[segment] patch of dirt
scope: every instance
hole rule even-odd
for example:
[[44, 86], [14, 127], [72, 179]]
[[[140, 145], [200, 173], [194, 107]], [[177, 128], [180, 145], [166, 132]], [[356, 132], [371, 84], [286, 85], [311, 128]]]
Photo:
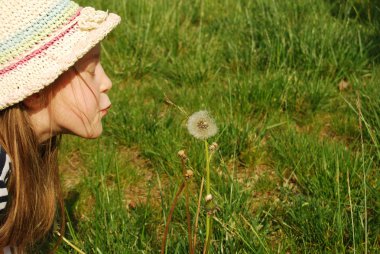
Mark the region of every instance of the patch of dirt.
[[[349, 136], [340, 134], [335, 132], [333, 124], [334, 116], [329, 114], [320, 114], [314, 117], [313, 122], [301, 126], [297, 124], [295, 127], [298, 133], [309, 134], [315, 132], [318, 136], [320, 141], [336, 142], [341, 143], [348, 147], [353, 140], [353, 138]], [[342, 124], [348, 124], [343, 122], [342, 122]], [[343, 118], [342, 121], [346, 121]]]
[[132, 182], [127, 180], [122, 180], [124, 188], [124, 198], [127, 209], [134, 209], [140, 205], [146, 205], [149, 201], [149, 205], [156, 207], [161, 207], [161, 196], [169, 185], [170, 186], [169, 178], [165, 175], [157, 175], [156, 170], [152, 166], [149, 160], [142, 156], [138, 148], [134, 147], [129, 148], [127, 147], [122, 147], [118, 150], [119, 161], [124, 161], [121, 170], [125, 170], [122, 168], [134, 168], [137, 175], [136, 180]]
[[123, 146], [119, 148], [118, 153], [118, 160], [124, 162], [124, 165], [122, 162], [122, 166], [127, 166], [128, 164], [132, 164], [136, 167], [140, 169], [143, 168], [151, 168], [151, 166], [150, 161], [142, 156], [138, 147], [127, 147]]
[[[254, 190], [252, 193], [252, 200], [250, 204], [252, 211], [255, 211], [264, 205], [270, 203], [276, 203], [280, 201], [280, 194], [279, 187], [281, 184], [281, 180], [276, 174], [274, 169], [268, 165], [260, 164], [261, 165], [256, 165], [253, 171], [251, 179], [249, 186]], [[260, 185], [260, 181], [269, 182], [271, 183], [265, 188], [255, 188], [256, 185]]]
[[[227, 168], [229, 172], [232, 176], [235, 181], [239, 183], [239, 185], [243, 187], [245, 191], [251, 193], [252, 197], [250, 204], [254, 212], [257, 208], [272, 200], [276, 199], [277, 201], [279, 195], [278, 191], [278, 187], [281, 183], [281, 178], [280, 180], [273, 168], [266, 164], [260, 164], [253, 166], [247, 166], [229, 161]], [[264, 187], [258, 188], [257, 185], [264, 179], [269, 183], [268, 187]], [[224, 174], [219, 169], [218, 174]], [[274, 184], [276, 187], [272, 188]]]
[[349, 90], [351, 90], [352, 87], [350, 83], [349, 83], [347, 79], [342, 79], [339, 83], [337, 87], [338, 87], [339, 91], [341, 92]]
[[233, 163], [228, 163], [229, 174], [234, 174], [234, 178], [251, 196], [250, 202], [249, 206], [254, 213], [260, 208], [268, 204], [286, 203], [289, 200], [281, 193], [285, 190], [295, 194], [299, 192], [299, 189], [297, 185], [297, 179], [296, 175], [288, 170], [284, 170], [284, 176], [279, 177], [272, 166], [265, 164], [259, 164], [252, 167], [246, 167], [242, 165], [235, 165], [235, 169], [233, 172]]
[[63, 161], [59, 167], [60, 173], [61, 178], [62, 190], [64, 194], [64, 197], [67, 196], [67, 193], [75, 188], [81, 181], [87, 173], [87, 169], [84, 165], [83, 161], [80, 155], [79, 151], [74, 151], [70, 153], [63, 159]]
[[[227, 167], [230, 173], [236, 181], [240, 184], [246, 189], [251, 190], [260, 179], [262, 177], [268, 177], [272, 181], [277, 181], [279, 180], [273, 168], [268, 165], [264, 164], [259, 164], [252, 167], [248, 166], [248, 167], [240, 164], [236, 165], [237, 164], [230, 160]], [[223, 174], [222, 170], [217, 170], [219, 175]]]

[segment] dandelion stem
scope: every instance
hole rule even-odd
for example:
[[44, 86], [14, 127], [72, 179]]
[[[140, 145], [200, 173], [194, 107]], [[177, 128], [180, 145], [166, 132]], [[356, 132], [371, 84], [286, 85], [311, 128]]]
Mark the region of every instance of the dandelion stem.
[[[209, 148], [207, 140], [204, 140], [205, 147], [206, 163], [206, 195], [207, 195], [211, 194], [210, 181], [210, 163], [209, 152]], [[211, 220], [210, 215], [211, 214], [207, 213], [206, 222], [206, 242], [205, 249], [204, 253], [208, 254], [208, 244], [210, 240], [211, 226]]]
[[[204, 246], [203, 253], [203, 254], [207, 254], [208, 252], [211, 239], [209, 237], [208, 240], [207, 238]], [[210, 235], [212, 232], [212, 223], [213, 225], [211, 218], [212, 214], [211, 216], [208, 212], [207, 217], [208, 218], [210, 218]]]
[[162, 243], [161, 250], [161, 254], [164, 254], [165, 252], [166, 243], [169, 227], [173, 213], [179, 197], [183, 190], [185, 186], [186, 182], [184, 181], [180, 186], [180, 187], [176, 194], [172, 204], [170, 210], [165, 228], [165, 230]]
[[209, 153], [208, 144], [207, 140], [204, 141], [205, 147], [206, 163], [206, 195], [211, 194], [210, 185], [210, 162]]
[[189, 248], [189, 252], [190, 254], [194, 254], [192, 240], [192, 235], [191, 218], [189, 208], [189, 185], [187, 181], [186, 175], [186, 171], [185, 158], [183, 157], [182, 156], [181, 161], [182, 169], [184, 178], [185, 186], [185, 190], [186, 208], [186, 214], [187, 220], [188, 234]]
[[188, 233], [189, 249], [189, 253], [192, 254], [194, 253], [193, 249], [192, 238], [192, 233], [191, 220], [189, 208], [189, 187], [187, 183], [186, 184], [186, 211], [187, 219]]
[[193, 248], [194, 252], [196, 248], [196, 242], [198, 227], [198, 222], [200, 210], [201, 199], [202, 197], [204, 183], [204, 179], [202, 176], [202, 179], [200, 189], [198, 203], [196, 215], [195, 222], [194, 233]]

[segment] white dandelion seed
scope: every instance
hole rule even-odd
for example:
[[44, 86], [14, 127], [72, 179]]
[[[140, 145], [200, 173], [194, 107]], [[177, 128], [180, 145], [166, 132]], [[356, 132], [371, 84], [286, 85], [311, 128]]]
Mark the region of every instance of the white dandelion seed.
[[191, 115], [188, 120], [187, 124], [187, 128], [190, 134], [194, 136], [195, 138], [199, 139], [204, 140], [213, 136], [218, 132], [218, 129], [213, 118], [211, 117], [207, 111], [198, 111]]

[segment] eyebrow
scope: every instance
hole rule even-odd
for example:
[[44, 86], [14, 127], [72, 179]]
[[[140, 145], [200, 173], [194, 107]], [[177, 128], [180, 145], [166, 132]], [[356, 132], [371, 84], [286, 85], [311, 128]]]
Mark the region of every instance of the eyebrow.
[[101, 58], [100, 57], [101, 55], [100, 50], [98, 53], [97, 51], [94, 55], [93, 53], [93, 57]]
[[87, 60], [90, 60], [95, 58], [99, 58], [100, 60], [100, 54], [101, 56], [100, 52], [95, 52], [97, 53], [92, 54], [87, 57]]
[[99, 50], [98, 50], [94, 51], [95, 52], [91, 55], [94, 56], [100, 56], [101, 51]]

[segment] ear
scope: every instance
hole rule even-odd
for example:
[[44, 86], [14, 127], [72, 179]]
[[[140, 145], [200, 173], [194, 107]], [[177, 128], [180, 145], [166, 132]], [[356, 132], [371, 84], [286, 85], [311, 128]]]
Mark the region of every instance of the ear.
[[23, 103], [26, 107], [27, 108], [31, 110], [38, 110], [45, 106], [45, 102], [44, 97], [41, 91], [31, 95], [23, 100]]

